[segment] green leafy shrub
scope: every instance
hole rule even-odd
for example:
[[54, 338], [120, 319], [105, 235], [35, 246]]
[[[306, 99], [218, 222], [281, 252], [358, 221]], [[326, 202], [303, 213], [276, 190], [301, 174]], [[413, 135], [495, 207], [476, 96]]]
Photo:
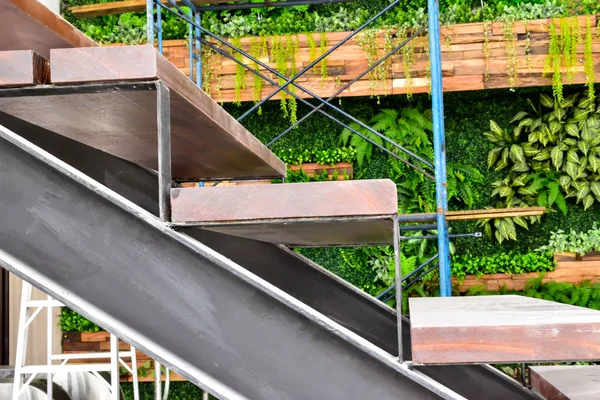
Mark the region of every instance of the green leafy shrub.
[[549, 251], [558, 253], [565, 252], [572, 252], [577, 253], [580, 257], [591, 251], [600, 251], [600, 228], [594, 223], [594, 227], [586, 232], [578, 232], [572, 229], [567, 233], [561, 229], [552, 233], [548, 245], [541, 247], [537, 250], [545, 252]]
[[[311, 32], [322, 32], [351, 31], [363, 24], [373, 15], [390, 3], [385, 0], [359, 1], [348, 4], [337, 4], [314, 6], [277, 7], [229, 11], [202, 11], [202, 26], [221, 36], [228, 37], [281, 35]], [[556, 17], [570, 14], [595, 14], [599, 8], [593, 0], [583, 0], [584, 4], [569, 8], [560, 2], [528, 0], [524, 1], [498, 0], [483, 3], [476, 1], [441, 3], [440, 8], [440, 20], [444, 25], [499, 20], [527, 20]], [[79, 19], [67, 10], [70, 6], [98, 3], [94, 0], [66, 0], [63, 7], [65, 18], [96, 40], [103, 42], [125, 42], [133, 37], [137, 40], [141, 31], [141, 26], [132, 21], [132, 17], [145, 19], [145, 13], [128, 13], [130, 21], [121, 20], [121, 16], [112, 15], [101, 17]], [[427, 22], [426, 1], [409, 1], [406, 5], [396, 7], [385, 14], [372, 25], [373, 28], [412, 28], [424, 26]], [[167, 11], [162, 11], [164, 39], [184, 39], [187, 34], [187, 23]]]
[[491, 120], [491, 132], [486, 133], [487, 138], [497, 145], [488, 155], [488, 167], [500, 171], [510, 167], [507, 177], [503, 181], [494, 184], [496, 188], [494, 194], [505, 200], [507, 204], [511, 203], [517, 198], [529, 205], [551, 206], [555, 203], [566, 214], [566, 209], [561, 192], [564, 193], [564, 198], [574, 198], [587, 210], [596, 200], [600, 200], [600, 101], [597, 106], [584, 92], [583, 97], [576, 94], [565, 98], [563, 102], [557, 102], [542, 94], [540, 98], [540, 106], [536, 107], [531, 103], [533, 113], [521, 111], [511, 121], [518, 124], [510, 135]]
[[[169, 388], [169, 400], [201, 400], [203, 392], [199, 387], [190, 382], [184, 381], [171, 381]], [[154, 383], [145, 382], [143, 383], [139, 383], [140, 400], [155, 400]], [[134, 400], [133, 384], [129, 383], [121, 383], [125, 400]], [[216, 397], [210, 396], [210, 400], [216, 400]]]
[[592, 283], [588, 279], [579, 284], [575, 284], [564, 282], [558, 282], [554, 281], [542, 282], [545, 273], [541, 273], [539, 277], [528, 281], [523, 291], [511, 291], [503, 288], [499, 291], [484, 291], [482, 286], [472, 287], [466, 294], [467, 296], [480, 295], [514, 294], [567, 304], [590, 308], [596, 310], [600, 310], [600, 282]]
[[543, 252], [532, 252], [521, 254], [512, 252], [500, 253], [488, 256], [474, 256], [468, 253], [452, 257], [451, 267], [452, 275], [459, 278], [463, 278], [467, 275], [477, 275], [478, 277], [485, 274], [519, 274], [537, 272], [554, 271], [555, 264], [553, 253], [549, 251]]
[[[565, 97], [562, 101], [554, 100], [549, 96], [541, 94], [539, 107], [530, 102], [533, 112], [521, 111], [510, 122], [516, 125], [511, 132], [490, 120], [490, 131], [484, 134], [496, 146], [488, 153], [487, 164], [496, 171], [507, 171], [504, 179], [494, 182], [492, 196], [496, 196], [504, 207], [522, 207], [531, 206], [556, 207], [565, 214], [567, 213], [566, 199], [573, 198], [587, 210], [600, 198], [600, 100], [596, 107], [596, 101], [585, 92]], [[516, 240], [516, 232], [514, 223], [528, 229], [527, 223], [522, 219], [509, 223], [504, 220], [496, 220], [496, 237], [499, 242], [508, 239]], [[491, 228], [486, 228], [486, 233], [491, 235]]]
[[59, 325], [63, 332], [98, 332], [103, 330], [102, 328], [77, 313], [66, 307], [62, 307], [61, 312], [59, 319]]
[[298, 165], [305, 163], [316, 163], [324, 165], [333, 165], [337, 163], [344, 162], [350, 163], [356, 160], [356, 149], [352, 147], [343, 147], [339, 148], [336, 148], [321, 150], [302, 148], [289, 148], [278, 151], [276, 154], [281, 160], [287, 164]]

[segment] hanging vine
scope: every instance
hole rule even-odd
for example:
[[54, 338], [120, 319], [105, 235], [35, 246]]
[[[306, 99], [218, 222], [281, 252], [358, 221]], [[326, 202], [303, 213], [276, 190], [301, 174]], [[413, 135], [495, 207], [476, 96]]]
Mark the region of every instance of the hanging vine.
[[484, 77], [485, 81], [489, 80], [490, 75], [489, 72], [489, 63], [490, 51], [489, 47], [490, 39], [490, 25], [488, 21], [484, 21], [483, 25], [484, 33], [484, 38], [483, 49], [485, 61], [484, 73]]
[[[391, 52], [395, 48], [397, 44], [405, 40], [406, 36], [406, 29], [401, 28], [397, 31], [395, 36], [393, 31], [389, 27], [384, 33], [384, 41], [383, 52], [382, 57]], [[388, 71], [390, 71], [392, 66], [392, 57], [388, 57], [382, 64], [382, 68], [383, 88], [384, 95], [388, 95], [388, 87], [387, 83]], [[379, 53], [378, 56], [379, 59]]]
[[507, 68], [508, 80], [510, 88], [513, 89], [516, 84], [517, 71], [516, 46], [516, 35], [514, 31], [514, 20], [509, 19], [503, 23], [503, 27], [507, 60]]
[[[408, 99], [412, 99], [413, 89], [413, 72], [411, 68], [414, 64], [416, 59], [414, 41], [411, 41], [402, 47], [401, 51], [405, 77], [406, 81], [405, 85]], [[399, 31], [399, 40], [400, 42], [404, 41], [407, 37], [407, 33], [405, 29]]]
[[[296, 75], [298, 71], [296, 61], [296, 55], [299, 50], [298, 38], [296, 34], [295, 39], [290, 35], [287, 35], [286, 38], [285, 54], [287, 60], [290, 64], [289, 70], [290, 72], [289, 76], [292, 77]], [[289, 115], [289, 119], [292, 124], [297, 123], [297, 102], [295, 97], [290, 96], [287, 106]], [[291, 93], [296, 93], [296, 88], [293, 84], [288, 86]]]
[[[266, 38], [258, 38], [252, 37], [250, 45], [250, 55], [256, 59], [259, 59], [268, 55], [268, 47]], [[256, 103], [260, 102], [263, 85], [263, 79], [257, 75], [253, 73], [253, 101]], [[257, 62], [253, 62], [253, 67], [256, 71], [260, 71], [260, 67]], [[257, 111], [258, 115], [262, 115], [262, 106]]]
[[[202, 61], [203, 68], [202, 69], [202, 88], [210, 97], [211, 93], [211, 83], [214, 76], [214, 65], [216, 64], [210, 62], [213, 56], [217, 55], [217, 53], [209, 47], [205, 45], [201, 45], [201, 52], [200, 56]], [[194, 68], [194, 66], [190, 64], [190, 69]]]
[[[234, 86], [235, 91], [234, 104], [240, 106], [241, 104], [241, 92], [246, 89], [245, 76], [246, 71], [243, 65], [237, 64], [236, 65], [235, 83]], [[243, 63], [243, 56], [238, 52], [230, 48], [230, 53], [239, 61]], [[242, 46], [240, 38], [232, 38], [231, 43], [234, 46], [240, 48]]]
[[587, 16], [586, 21], [586, 31], [584, 49], [584, 69], [586, 77], [586, 85], [588, 89], [588, 97], [590, 100], [590, 104], [594, 105], [593, 101], [595, 98], [595, 91], [594, 87], [595, 79], [595, 69], [593, 55], [593, 45], [590, 16]]
[[[321, 86], [323, 86], [327, 77], [330, 75], [328, 75], [327, 62], [326, 64], [327, 57], [325, 57], [320, 63], [321, 82]], [[326, 33], [322, 31], [320, 38], [320, 46], [321, 56], [325, 54], [327, 50], [328, 44], [328, 38]]]
[[556, 31], [556, 25], [554, 19], [552, 19], [549, 29], [550, 37], [550, 41], [549, 50], [542, 76], [546, 77], [552, 73], [552, 86], [555, 99], [560, 103], [564, 100], [561, 71], [562, 55], [561, 48], [558, 35]]
[[[278, 36], [276, 36], [271, 39], [271, 59], [275, 59], [276, 69], [280, 74], [285, 76], [287, 72], [287, 63], [285, 51], [285, 45], [283, 44], [283, 40]], [[287, 95], [284, 91], [280, 91], [280, 107], [284, 118], [288, 117]], [[280, 85], [283, 85], [285, 82], [284, 78], [278, 77], [278, 81]]]
[[[309, 50], [309, 63], [311, 63], [315, 61], [317, 57], [317, 49], [316, 42], [314, 38], [311, 33], [306, 33], [307, 43]], [[320, 74], [320, 73], [317, 67], [315, 67], [317, 66], [313, 67], [313, 72], [315, 75]]]
[[[356, 39], [357, 42], [366, 56], [369, 68], [371, 67], [380, 59], [380, 53], [378, 43], [378, 31], [374, 29], [370, 29], [365, 31], [361, 36]], [[372, 96], [377, 96], [377, 97], [379, 102], [379, 97], [376, 90], [379, 85], [385, 87], [386, 79], [386, 63], [381, 63], [370, 71], [369, 78], [371, 83], [370, 87], [372, 92]]]
[[423, 41], [422, 47], [422, 51], [420, 52], [424, 53], [427, 61], [426, 67], [425, 74], [427, 80], [428, 88], [428, 94], [431, 96], [432, 91], [431, 72], [430, 47], [429, 49], [429, 35], [428, 33], [425, 37], [425, 41]]
[[560, 35], [562, 51], [562, 55], [564, 60], [566, 74], [569, 84], [573, 81], [575, 72], [574, 70], [577, 63], [577, 47], [579, 43], [581, 34], [578, 19], [577, 17], [573, 17], [569, 18], [565, 18], [561, 19], [560, 26], [561, 33]]
[[532, 68], [531, 51], [531, 34], [528, 28], [526, 31], [525, 50], [527, 67], [530, 72]]

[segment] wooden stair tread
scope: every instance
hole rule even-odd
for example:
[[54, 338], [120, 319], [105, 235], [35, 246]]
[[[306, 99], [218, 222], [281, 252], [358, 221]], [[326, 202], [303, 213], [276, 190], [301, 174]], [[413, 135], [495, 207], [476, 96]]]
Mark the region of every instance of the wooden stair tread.
[[555, 400], [594, 400], [600, 398], [600, 365], [585, 366], [572, 365], [568, 366], [536, 366], [530, 367], [530, 382], [533, 388], [541, 395], [545, 398]]
[[500, 295], [496, 296], [451, 297], [441, 298], [410, 298], [413, 362], [426, 364], [481, 363], [562, 360], [591, 360], [600, 358], [600, 311], [538, 299], [514, 295]]
[[0, 51], [0, 87], [8, 87], [33, 86], [47, 83], [49, 80], [49, 65], [48, 61], [32, 50], [14, 50], [10, 51]]
[[58, 48], [81, 47], [97, 46], [96, 43], [61, 17], [50, 10], [37, 0], [0, 0], [0, 50], [33, 50], [45, 58], [50, 57], [50, 49]]
[[287, 184], [188, 188], [173, 188], [171, 194], [172, 222], [180, 226], [200, 226], [214, 231], [266, 241], [299, 246], [362, 244], [383, 244], [392, 242], [393, 225], [392, 218], [397, 214], [397, 191], [394, 183], [388, 179], [376, 180], [336, 181]]
[[[285, 164], [222, 108], [153, 48], [149, 46], [129, 46], [125, 47], [109, 47], [58, 49], [51, 51], [51, 80], [55, 86], [33, 88], [23, 94], [13, 90], [0, 91], [0, 109], [6, 113], [75, 140], [154, 170], [158, 169], [157, 132], [157, 92], [154, 85], [160, 81], [170, 90], [172, 174], [174, 179], [209, 179], [282, 176], [286, 173]], [[98, 90], [88, 89], [97, 84]]]

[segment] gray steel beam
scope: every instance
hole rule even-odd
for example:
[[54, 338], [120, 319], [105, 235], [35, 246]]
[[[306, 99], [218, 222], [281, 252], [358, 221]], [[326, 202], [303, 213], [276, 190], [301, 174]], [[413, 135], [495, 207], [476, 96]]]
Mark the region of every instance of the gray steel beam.
[[0, 265], [27, 280], [221, 399], [337, 399], [360, 398], [403, 399], [462, 398], [424, 375], [396, 362], [395, 358], [347, 329], [190, 237], [170, 230], [154, 216], [71, 167], [4, 128], [0, 130]]
[[[276, 245], [197, 229], [185, 231], [191, 236], [281, 289], [391, 354], [398, 354], [396, 334], [396, 315], [394, 310], [362, 292], [321, 267], [294, 252]], [[19, 133], [30, 141], [84, 172], [89, 176], [158, 217], [157, 174], [139, 166], [4, 114], [0, 113], [0, 123]], [[417, 369], [465, 397], [471, 399], [507, 400], [533, 400], [539, 398], [495, 369], [484, 365], [420, 366]], [[405, 340], [403, 351], [405, 361], [411, 359], [410, 328], [408, 320], [403, 320], [403, 336]]]

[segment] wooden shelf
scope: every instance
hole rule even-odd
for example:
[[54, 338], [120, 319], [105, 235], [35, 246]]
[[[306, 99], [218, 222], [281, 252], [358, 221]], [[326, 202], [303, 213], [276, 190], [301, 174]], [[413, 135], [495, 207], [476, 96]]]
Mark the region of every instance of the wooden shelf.
[[[502, 23], [489, 24], [487, 47], [483, 23], [441, 26], [443, 87], [445, 92], [509, 88], [507, 45]], [[339, 95], [344, 97], [420, 93], [428, 92], [430, 83], [427, 77], [428, 61], [426, 54], [421, 49], [427, 45], [427, 37], [419, 37], [410, 44], [415, 46], [415, 59], [409, 66], [412, 78], [407, 80], [403, 58], [400, 53], [394, 55], [386, 66], [386, 80], [378, 83], [375, 88], [367, 75]], [[548, 30], [550, 22], [547, 18], [526, 23], [515, 22], [513, 30], [516, 35], [514, 45], [516, 68], [515, 87], [548, 86], [552, 85], [552, 77], [542, 77], [550, 42]], [[297, 82], [322, 97], [329, 97], [367, 68], [369, 64], [365, 53], [354, 38], [343, 45], [325, 59], [329, 77], [322, 79], [320, 66], [300, 77]], [[227, 58], [214, 55], [206, 67], [212, 69], [209, 94], [218, 102], [231, 102], [235, 100], [235, 92], [237, 63]], [[187, 75], [189, 75], [189, 49], [183, 40], [163, 41], [164, 55]], [[574, 68], [574, 79], [570, 83], [564, 73], [563, 84], [581, 84], [586, 82], [586, 76], [583, 69], [586, 16], [579, 17], [582, 37], [577, 49], [578, 61]], [[300, 34], [291, 36], [297, 38], [299, 50], [296, 55], [296, 69], [300, 70], [308, 65], [311, 60], [307, 34]], [[596, 70], [595, 81], [600, 83], [600, 38], [597, 34], [596, 16], [590, 16], [592, 35], [592, 55]], [[245, 79], [246, 90], [241, 91], [241, 101], [254, 101], [254, 75], [246, 70]], [[271, 67], [276, 69], [276, 62], [271, 52], [274, 38], [266, 38], [269, 54], [259, 59]], [[328, 48], [338, 43], [351, 32], [326, 33]], [[385, 54], [385, 31], [381, 31], [376, 39], [380, 57]], [[252, 43], [265, 38], [247, 37], [241, 39], [242, 48], [248, 53]], [[263, 81], [261, 99], [270, 93], [276, 88]], [[321, 33], [315, 33], [311, 36], [319, 50], [321, 42]], [[260, 72], [272, 78], [273, 74], [261, 68]], [[310, 97], [303, 92], [297, 90], [299, 97]], [[243, 58], [246, 64], [251, 65], [250, 60]], [[289, 40], [283, 36], [276, 40]], [[272, 99], [280, 99], [278, 94]], [[528, 42], [526, 32], [530, 33]], [[489, 74], [486, 78], [486, 66]]]
[[[574, 254], [568, 255], [564, 253], [555, 254], [556, 266], [554, 271], [546, 272], [542, 282], [554, 281], [578, 284], [585, 280], [589, 280], [593, 282], [600, 281], [600, 257], [596, 255], [585, 256], [582, 260], [577, 260]], [[462, 281], [453, 277], [453, 284], [458, 285], [458, 291], [462, 293], [467, 291], [473, 287], [483, 285], [485, 291], [497, 291], [504, 287], [509, 290], [523, 290], [529, 280], [534, 279], [539, 277], [540, 272], [531, 272], [533, 273], [513, 274], [496, 274], [482, 275], [480, 278], [475, 275], [468, 275]]]
[[[146, 10], [146, 0], [128, 0], [124, 1], [120, 1], [94, 4], [70, 7], [69, 10], [75, 15], [79, 17], [93, 17], [130, 12], [140, 12]], [[237, 0], [191, 0], [192, 3], [196, 5], [203, 5], [227, 3], [233, 3]], [[170, 1], [162, 1], [163, 4], [170, 4]], [[182, 2], [178, 1], [178, 5], [186, 5]]]
[[[543, 215], [546, 209], [543, 207], [527, 207], [523, 208], [486, 209], [478, 210], [450, 211], [446, 212], [446, 220], [450, 222], [455, 221], [476, 220], [502, 218], [524, 217], [531, 216], [539, 216]], [[405, 216], [410, 218], [410, 222], [429, 222], [435, 220], [435, 214], [429, 213], [424, 213], [422, 214], [416, 213], [414, 214], [404, 214], [400, 216], [401, 218]]]

